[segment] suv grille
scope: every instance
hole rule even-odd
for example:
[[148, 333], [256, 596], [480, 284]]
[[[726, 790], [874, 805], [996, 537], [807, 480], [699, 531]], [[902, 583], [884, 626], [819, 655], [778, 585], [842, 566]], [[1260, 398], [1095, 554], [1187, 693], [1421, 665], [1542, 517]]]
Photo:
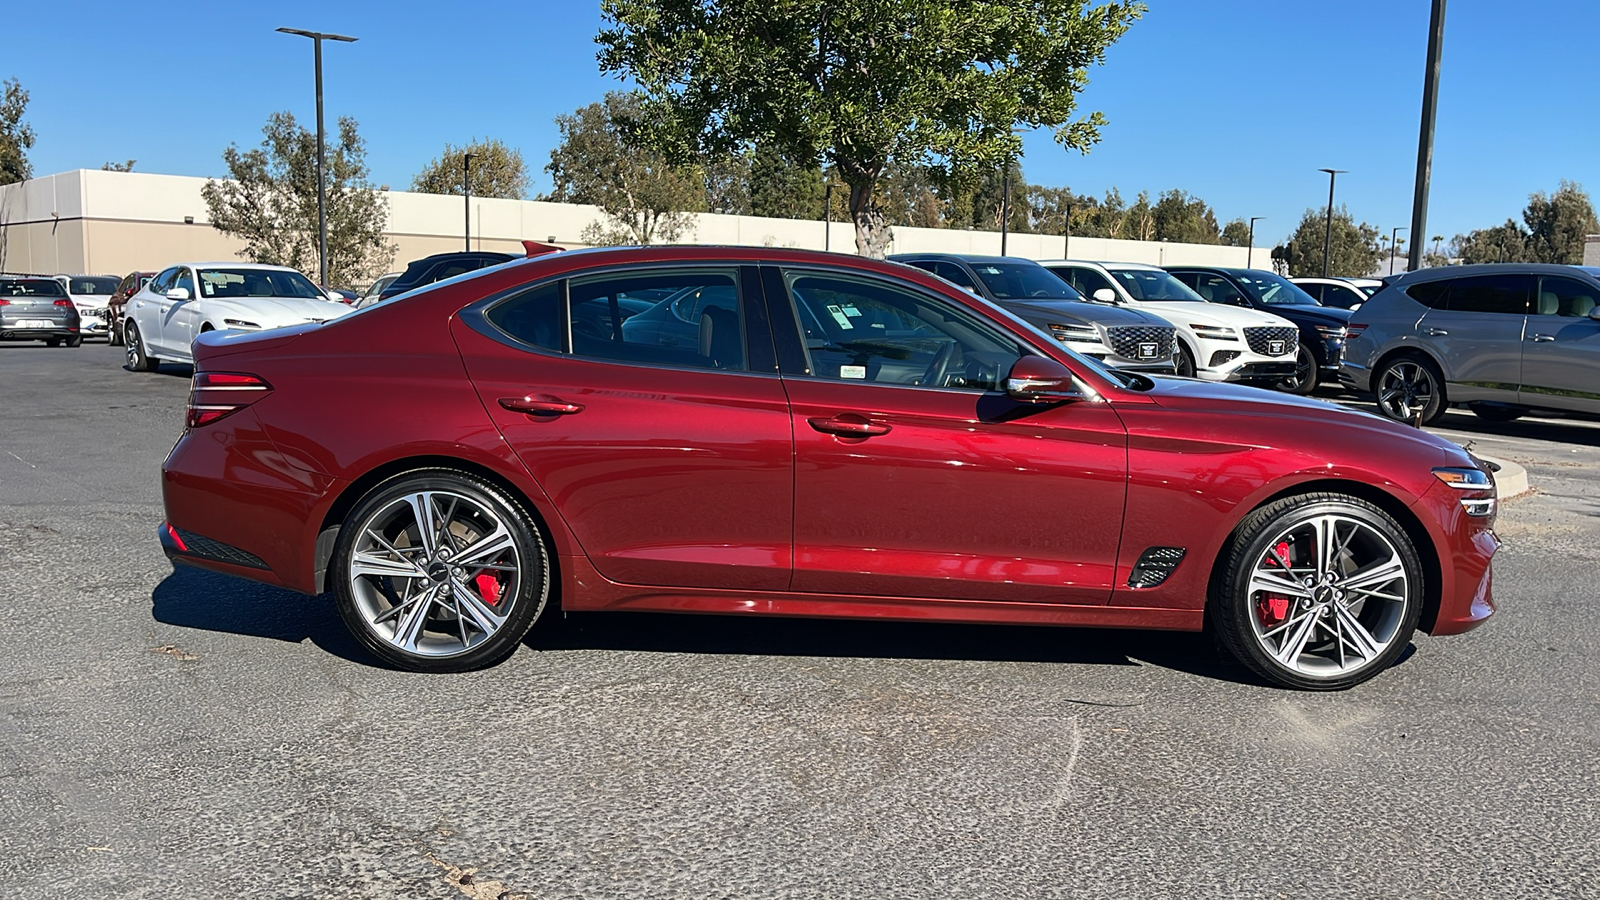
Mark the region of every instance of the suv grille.
[[[1280, 356], [1292, 354], [1297, 351], [1299, 331], [1294, 327], [1246, 327], [1244, 331], [1248, 345], [1254, 353], [1269, 356]], [[1273, 343], [1279, 343], [1278, 352], [1272, 352]]]
[[1175, 348], [1175, 329], [1170, 326], [1117, 326], [1107, 328], [1109, 343], [1117, 356], [1134, 360], [1164, 360], [1171, 357]]

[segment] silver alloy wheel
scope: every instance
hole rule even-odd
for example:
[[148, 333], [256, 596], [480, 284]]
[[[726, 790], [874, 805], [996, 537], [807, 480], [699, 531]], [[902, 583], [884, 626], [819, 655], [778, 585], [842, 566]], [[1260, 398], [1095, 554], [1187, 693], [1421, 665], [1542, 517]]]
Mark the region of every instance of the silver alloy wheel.
[[1438, 387], [1432, 374], [1424, 364], [1411, 360], [1402, 360], [1389, 365], [1381, 375], [1377, 389], [1377, 401], [1384, 414], [1392, 419], [1404, 422], [1413, 421], [1420, 415], [1425, 415], [1438, 393]]
[[1359, 518], [1325, 513], [1294, 523], [1273, 538], [1251, 572], [1249, 586], [1252, 631], [1260, 646], [1279, 666], [1304, 676], [1327, 679], [1347, 675], [1373, 663], [1392, 647], [1406, 622], [1412, 587], [1401, 552], [1383, 532]]
[[405, 494], [375, 511], [361, 524], [348, 553], [348, 582], [357, 611], [373, 635], [405, 654], [437, 658], [464, 654], [494, 636], [508, 620], [511, 604], [522, 588], [522, 565], [511, 529], [492, 508], [462, 493], [446, 490], [428, 490]]
[[126, 347], [127, 366], [131, 369], [136, 369], [139, 365], [139, 358], [140, 350], [139, 343], [142, 339], [136, 328], [130, 324], [128, 330], [125, 341]]

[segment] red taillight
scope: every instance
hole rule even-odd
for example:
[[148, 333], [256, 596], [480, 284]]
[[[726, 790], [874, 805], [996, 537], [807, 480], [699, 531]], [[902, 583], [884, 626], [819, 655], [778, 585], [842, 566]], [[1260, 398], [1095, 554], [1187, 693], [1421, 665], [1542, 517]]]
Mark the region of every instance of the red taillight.
[[62, 299], [53, 301], [53, 305], [57, 307], [69, 307], [73, 306], [72, 302], [69, 300]]
[[1358, 324], [1352, 323], [1347, 326], [1347, 339], [1352, 339], [1358, 337], [1365, 331], [1368, 326], [1367, 324]]
[[186, 417], [186, 427], [193, 428], [212, 423], [259, 400], [272, 390], [270, 385], [255, 374], [196, 372], [193, 377]]
[[10, 305], [11, 301], [4, 298], [0, 298], [0, 306]]

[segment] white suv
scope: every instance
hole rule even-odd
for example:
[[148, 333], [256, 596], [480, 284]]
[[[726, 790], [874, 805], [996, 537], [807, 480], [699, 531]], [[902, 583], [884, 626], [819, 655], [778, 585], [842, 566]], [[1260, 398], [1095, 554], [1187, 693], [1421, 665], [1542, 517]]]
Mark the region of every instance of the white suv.
[[1136, 263], [1112, 263], [1069, 260], [1046, 260], [1040, 262], [1089, 298], [1150, 313], [1175, 325], [1178, 339], [1177, 374], [1212, 381], [1250, 382], [1270, 386], [1294, 376], [1299, 329], [1287, 319], [1257, 310], [1210, 303], [1159, 267]]

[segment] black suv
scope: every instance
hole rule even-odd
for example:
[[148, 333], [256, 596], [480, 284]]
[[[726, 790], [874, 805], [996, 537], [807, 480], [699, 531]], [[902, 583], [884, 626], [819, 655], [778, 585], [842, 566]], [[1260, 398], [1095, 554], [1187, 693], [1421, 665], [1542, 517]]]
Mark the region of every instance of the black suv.
[[409, 263], [404, 272], [380, 292], [375, 302], [382, 302], [400, 294], [461, 274], [523, 258], [523, 255], [503, 252], [485, 251], [457, 251], [432, 255]]
[[1343, 347], [1352, 311], [1323, 305], [1289, 280], [1268, 271], [1240, 268], [1196, 266], [1165, 266], [1166, 270], [1210, 302], [1253, 308], [1280, 316], [1296, 324], [1300, 333], [1300, 345], [1296, 361], [1296, 374], [1279, 385], [1282, 389], [1298, 394], [1308, 394], [1320, 383], [1337, 384]]

